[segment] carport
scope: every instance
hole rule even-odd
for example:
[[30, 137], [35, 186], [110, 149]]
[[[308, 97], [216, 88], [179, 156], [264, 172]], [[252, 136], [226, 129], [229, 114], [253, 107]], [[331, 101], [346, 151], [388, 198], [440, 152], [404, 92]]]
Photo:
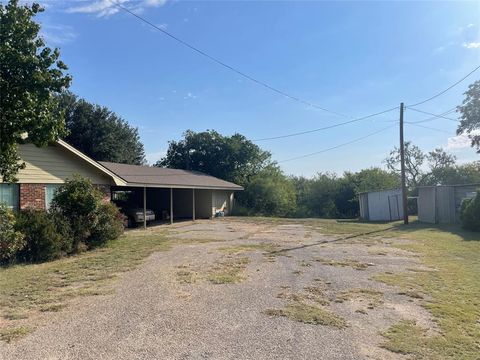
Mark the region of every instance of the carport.
[[99, 163], [126, 181], [126, 186], [111, 186], [111, 193], [126, 191], [133, 193], [136, 204], [143, 209], [143, 227], [147, 226], [146, 215], [147, 209], [153, 210], [157, 218], [172, 223], [179, 219], [187, 219], [212, 218], [217, 212], [221, 211], [226, 215], [230, 214], [233, 208], [234, 198], [234, 191], [244, 190], [241, 186], [199, 172], [165, 168], [101, 162]]

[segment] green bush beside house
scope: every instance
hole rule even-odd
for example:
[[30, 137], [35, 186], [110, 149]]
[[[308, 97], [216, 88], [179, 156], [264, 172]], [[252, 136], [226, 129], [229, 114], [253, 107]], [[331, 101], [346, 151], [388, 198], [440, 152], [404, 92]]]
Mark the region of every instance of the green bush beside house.
[[0, 264], [6, 264], [17, 262], [41, 262], [53, 260], [64, 256], [84, 251], [96, 247], [105, 245], [109, 241], [118, 238], [123, 232], [123, 216], [115, 205], [108, 203], [103, 203], [101, 193], [88, 179], [76, 175], [72, 179], [68, 179], [56, 192], [49, 211], [28, 209], [16, 213], [0, 204]]

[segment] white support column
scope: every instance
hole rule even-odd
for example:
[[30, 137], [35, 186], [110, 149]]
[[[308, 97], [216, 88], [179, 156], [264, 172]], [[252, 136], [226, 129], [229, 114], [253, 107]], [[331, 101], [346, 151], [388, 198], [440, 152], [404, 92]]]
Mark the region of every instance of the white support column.
[[143, 226], [145, 230], [147, 226], [146, 211], [146, 186], [144, 186], [143, 197]]
[[173, 188], [170, 188], [170, 224], [173, 224]]
[[192, 218], [194, 222], [195, 220], [195, 214], [196, 216], [195, 211], [195, 189], [192, 189]]

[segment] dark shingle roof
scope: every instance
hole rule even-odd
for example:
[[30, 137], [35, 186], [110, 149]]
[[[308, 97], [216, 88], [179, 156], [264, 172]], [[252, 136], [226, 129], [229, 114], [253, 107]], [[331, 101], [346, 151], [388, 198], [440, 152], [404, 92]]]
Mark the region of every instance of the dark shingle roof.
[[100, 161], [99, 163], [109, 170], [129, 183], [128, 185], [138, 184], [139, 186], [144, 185], [149, 185], [163, 187], [185, 187], [213, 189], [240, 190], [244, 189], [240, 186], [200, 172], [175, 169], [114, 163]]

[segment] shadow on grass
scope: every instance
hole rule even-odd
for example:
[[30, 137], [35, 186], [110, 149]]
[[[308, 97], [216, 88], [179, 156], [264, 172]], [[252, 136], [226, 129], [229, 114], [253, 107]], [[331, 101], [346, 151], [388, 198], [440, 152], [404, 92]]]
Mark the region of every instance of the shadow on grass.
[[326, 240], [318, 241], [314, 243], [301, 245], [269, 252], [274, 255], [279, 255], [290, 251], [297, 250], [320, 245], [327, 243], [334, 243], [361, 237], [378, 234], [392, 232], [397, 234], [400, 236], [403, 234], [410, 234], [419, 231], [432, 231], [432, 238], [440, 231], [460, 237], [463, 241], [480, 241], [480, 233], [467, 231], [463, 229], [459, 225], [431, 224], [419, 222], [418, 220], [413, 220], [407, 226], [400, 221], [392, 222], [370, 222], [357, 219], [337, 219], [337, 223], [361, 224], [380, 225], [387, 226], [374, 230], [356, 233], [344, 236], [331, 240]]
[[286, 252], [296, 250], [312, 247], [327, 243], [334, 243], [359, 237], [366, 236], [378, 233], [382, 233], [394, 229], [394, 227], [390, 227], [372, 231], [364, 232], [359, 233], [345, 236], [335, 239], [331, 240], [324, 240], [316, 242], [311, 244], [307, 244], [289, 248], [286, 248], [274, 251], [270, 251], [269, 254], [275, 255], [279, 255]]
[[473, 232], [465, 230], [458, 224], [434, 224], [424, 223], [417, 221], [413, 221], [409, 224], [405, 225], [399, 222], [393, 224], [393, 230], [400, 233], [412, 233], [418, 231], [429, 231], [436, 232], [440, 231], [452, 234], [461, 238], [465, 241], [480, 241], [480, 232]]

